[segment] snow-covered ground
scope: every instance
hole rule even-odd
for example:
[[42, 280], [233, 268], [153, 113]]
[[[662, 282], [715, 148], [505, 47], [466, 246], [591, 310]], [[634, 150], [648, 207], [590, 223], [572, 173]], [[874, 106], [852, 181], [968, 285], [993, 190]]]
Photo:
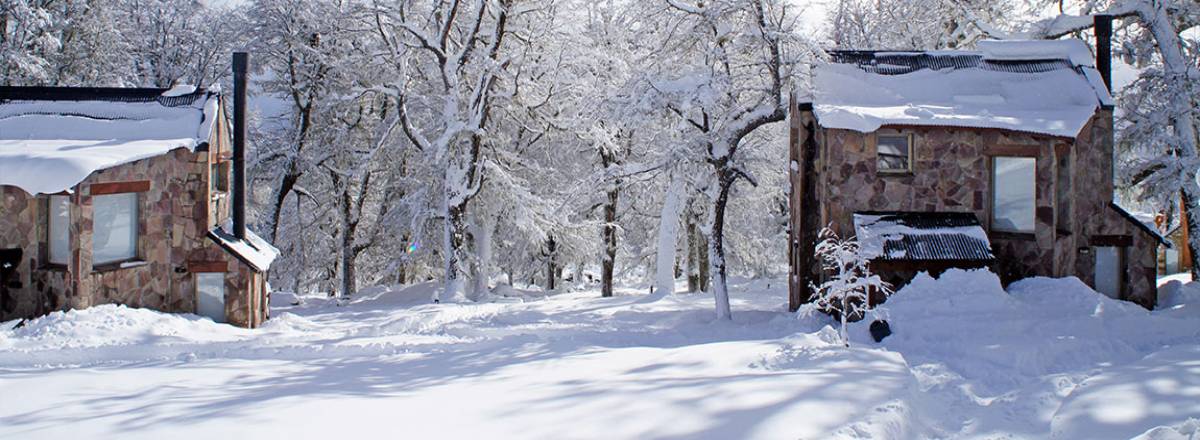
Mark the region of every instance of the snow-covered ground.
[[431, 285], [369, 290], [345, 306], [317, 297], [292, 306], [293, 297], [277, 293], [271, 321], [261, 330], [237, 329], [192, 316], [106, 306], [48, 316], [15, 329], [0, 328], [0, 438], [222, 438], [227, 434], [250, 438], [380, 438], [614, 438], [618, 439], [867, 438], [1120, 438], [1173, 439], [1200, 435], [1200, 303], [1192, 286], [1177, 286], [1167, 309], [1151, 312], [1101, 296], [1075, 280], [1034, 279], [1015, 284], [1006, 293], [992, 275], [978, 272], [950, 272], [938, 280], [920, 278], [886, 304], [894, 335], [878, 345], [870, 340], [865, 322], [854, 325], [851, 348], [842, 348], [824, 316], [798, 317], [785, 311], [785, 284], [760, 280], [733, 283], [734, 322], [715, 322], [711, 296], [682, 294], [657, 300], [628, 289], [607, 300], [594, 291], [546, 295], [510, 290], [511, 298], [484, 304], [427, 304]]

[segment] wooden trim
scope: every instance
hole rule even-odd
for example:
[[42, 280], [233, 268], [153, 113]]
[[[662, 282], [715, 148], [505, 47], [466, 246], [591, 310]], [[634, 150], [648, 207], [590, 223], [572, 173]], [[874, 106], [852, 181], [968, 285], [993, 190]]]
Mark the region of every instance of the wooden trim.
[[1133, 246], [1133, 240], [1132, 236], [1126, 235], [1092, 235], [1089, 239], [1089, 244], [1093, 246], [1102, 247], [1128, 247]]
[[991, 239], [1022, 241], [1036, 241], [1036, 237], [1035, 233], [1029, 232], [1017, 232], [998, 230], [992, 230], [990, 234], [989, 233]]
[[1031, 157], [1036, 158], [1041, 154], [1042, 146], [1036, 145], [1000, 144], [1002, 145], [990, 145], [985, 148], [985, 154], [991, 156], [1022, 157]]
[[198, 273], [224, 273], [228, 272], [228, 263], [225, 261], [187, 261], [187, 267], [189, 272]]
[[[869, 143], [876, 154], [875, 159], [876, 171], [877, 175], [885, 176], [897, 176], [910, 175], [914, 174], [915, 144], [915, 137], [913, 133], [887, 130], [885, 131], [877, 131], [869, 137]], [[887, 137], [906, 138], [907, 144], [907, 152], [906, 165], [904, 169], [889, 169], [879, 168], [879, 137]]]
[[91, 184], [89, 188], [91, 196], [102, 195], [143, 192], [149, 191], [150, 187], [150, 181], [146, 180], [138, 181], [112, 182]]

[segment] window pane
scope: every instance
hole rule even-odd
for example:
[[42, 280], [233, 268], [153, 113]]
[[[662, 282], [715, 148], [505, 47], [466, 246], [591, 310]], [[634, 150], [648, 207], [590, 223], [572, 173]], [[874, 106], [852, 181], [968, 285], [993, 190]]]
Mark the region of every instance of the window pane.
[[93, 264], [101, 264], [136, 258], [137, 242], [137, 193], [122, 193], [124, 194], [104, 195], [93, 197], [94, 218], [93, 239]]
[[1035, 217], [1035, 192], [1036, 158], [1019, 158], [997, 157], [993, 159], [994, 186], [993, 191], [993, 229], [1016, 232], [1033, 232]]
[[909, 136], [887, 136], [881, 135], [877, 137], [877, 168], [880, 170], [892, 170], [907, 171], [910, 151]]
[[48, 259], [51, 264], [67, 265], [69, 261], [70, 249], [69, 235], [70, 215], [70, 200], [68, 196], [49, 196], [48, 223]]

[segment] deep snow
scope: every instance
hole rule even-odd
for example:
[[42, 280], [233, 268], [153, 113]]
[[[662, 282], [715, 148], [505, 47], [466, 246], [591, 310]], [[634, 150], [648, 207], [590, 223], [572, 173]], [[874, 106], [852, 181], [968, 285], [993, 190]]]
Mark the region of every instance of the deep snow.
[[552, 295], [506, 288], [495, 303], [428, 305], [432, 284], [365, 291], [347, 305], [321, 298], [274, 294], [272, 318], [262, 330], [237, 329], [201, 318], [111, 306], [53, 314], [12, 330], [10, 321], [0, 329], [0, 438], [211, 438], [225, 434], [266, 438], [393, 437], [416, 438], [1065, 438], [1187, 438], [1197, 432], [1200, 416], [1200, 317], [1187, 294], [1165, 310], [1151, 312], [1098, 295], [1074, 279], [1032, 279], [1002, 289], [994, 276], [981, 272], [950, 272], [937, 281], [924, 276], [894, 295], [885, 308], [895, 334], [879, 345], [871, 341], [864, 322], [853, 325], [851, 349], [841, 347], [827, 317], [786, 313], [785, 284], [760, 280], [733, 283], [734, 322], [714, 320], [711, 295], [683, 294], [648, 301], [642, 290], [619, 290], [616, 298], [602, 298], [593, 290]]

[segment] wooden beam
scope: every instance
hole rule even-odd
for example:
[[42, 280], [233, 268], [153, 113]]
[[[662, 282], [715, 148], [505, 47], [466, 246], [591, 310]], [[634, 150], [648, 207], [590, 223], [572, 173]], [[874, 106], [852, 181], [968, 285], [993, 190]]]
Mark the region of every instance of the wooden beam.
[[1133, 241], [1132, 236], [1126, 235], [1092, 235], [1089, 241], [1091, 245], [1095, 246], [1110, 247], [1128, 247], [1133, 245]]
[[985, 148], [985, 154], [991, 156], [1031, 157], [1037, 157], [1041, 154], [1042, 147], [1038, 145], [1000, 144], [1002, 145], [990, 145]]
[[91, 184], [89, 188], [91, 196], [100, 195], [139, 192], [145, 192], [150, 190], [150, 181], [146, 180], [138, 181], [112, 182]]
[[223, 273], [228, 272], [228, 263], [224, 261], [188, 261], [187, 265], [189, 272], [196, 273]]

